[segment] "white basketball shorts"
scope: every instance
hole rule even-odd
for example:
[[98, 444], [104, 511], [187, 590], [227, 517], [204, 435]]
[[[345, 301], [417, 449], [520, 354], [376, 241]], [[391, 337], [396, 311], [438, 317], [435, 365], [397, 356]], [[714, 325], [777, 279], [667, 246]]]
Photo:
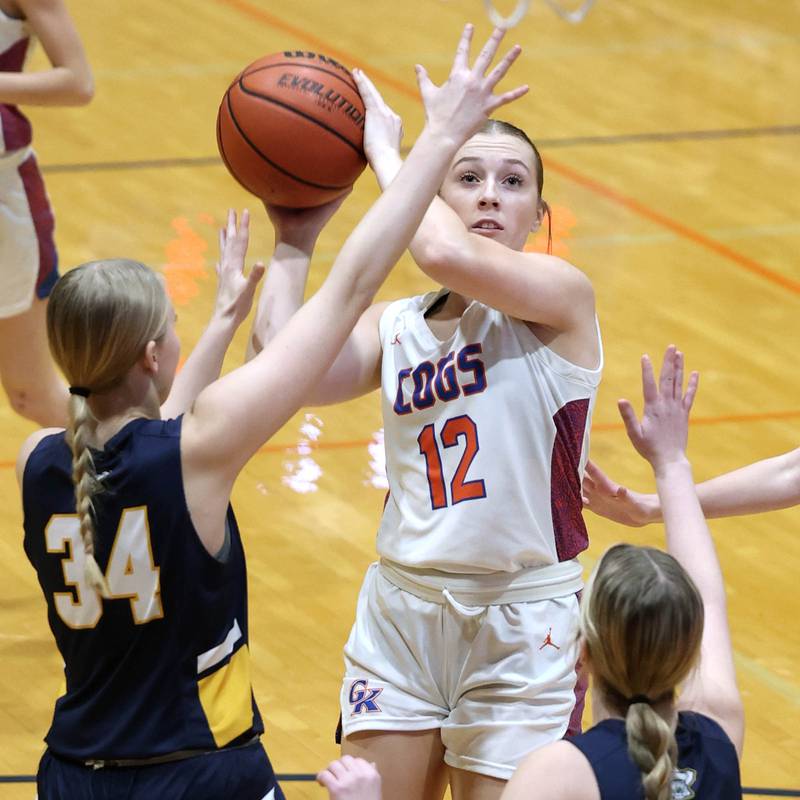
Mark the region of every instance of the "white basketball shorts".
[[42, 298], [47, 297], [58, 277], [56, 248], [54, 242], [54, 219], [41, 175], [33, 151], [29, 147], [8, 153], [0, 153], [0, 318], [15, 316], [28, 310], [36, 296]]
[[[423, 597], [394, 585], [377, 563], [370, 566], [360, 592], [355, 622], [345, 649], [345, 674], [340, 696], [343, 736], [365, 730], [410, 731], [440, 728], [448, 766], [508, 780], [521, 759], [533, 749], [564, 737], [576, 706], [578, 599], [575, 593], [553, 599], [467, 607], [446, 591], [439, 597]], [[577, 711], [582, 711], [582, 693]]]

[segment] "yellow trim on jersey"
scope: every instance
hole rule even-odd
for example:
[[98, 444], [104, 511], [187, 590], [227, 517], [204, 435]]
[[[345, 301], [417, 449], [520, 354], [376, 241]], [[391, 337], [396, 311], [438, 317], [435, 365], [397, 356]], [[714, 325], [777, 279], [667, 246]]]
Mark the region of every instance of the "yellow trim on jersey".
[[252, 696], [249, 651], [248, 646], [242, 645], [224, 666], [202, 679], [198, 681], [199, 698], [217, 747], [222, 747], [251, 728], [253, 724]]

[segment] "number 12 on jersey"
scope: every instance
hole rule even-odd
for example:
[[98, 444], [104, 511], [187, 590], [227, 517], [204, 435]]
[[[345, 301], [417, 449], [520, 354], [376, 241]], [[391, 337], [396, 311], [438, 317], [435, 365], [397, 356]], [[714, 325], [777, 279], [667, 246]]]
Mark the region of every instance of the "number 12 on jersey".
[[[450, 483], [451, 506], [467, 500], [486, 498], [485, 484], [483, 479], [466, 480], [467, 473], [479, 448], [477, 425], [467, 414], [447, 419], [441, 430], [440, 439], [445, 448], [455, 447], [463, 437], [465, 445], [464, 451]], [[433, 424], [427, 424], [422, 430], [417, 439], [420, 453], [425, 457], [428, 483], [432, 509], [439, 509], [448, 507], [447, 490], [441, 457]]]

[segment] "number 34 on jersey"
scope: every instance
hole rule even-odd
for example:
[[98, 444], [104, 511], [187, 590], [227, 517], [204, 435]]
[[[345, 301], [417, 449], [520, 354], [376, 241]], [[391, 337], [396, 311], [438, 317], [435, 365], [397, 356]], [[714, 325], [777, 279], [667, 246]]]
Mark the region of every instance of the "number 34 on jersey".
[[[154, 564], [146, 506], [123, 509], [106, 571], [106, 578], [110, 593], [109, 599], [129, 599], [133, 620], [137, 624], [144, 624], [163, 617], [160, 589], [159, 568]], [[72, 629], [94, 628], [103, 614], [102, 600], [86, 581], [84, 572], [85, 552], [80, 533], [80, 523], [77, 515], [52, 515], [45, 532], [48, 553], [65, 553], [62, 563], [65, 585], [73, 590], [54, 594], [55, 607], [62, 621]]]

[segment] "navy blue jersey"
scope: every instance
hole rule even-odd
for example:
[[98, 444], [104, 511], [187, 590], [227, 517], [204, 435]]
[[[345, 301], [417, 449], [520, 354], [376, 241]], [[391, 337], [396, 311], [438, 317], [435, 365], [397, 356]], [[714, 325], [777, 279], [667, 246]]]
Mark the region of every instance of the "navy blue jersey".
[[[733, 743], [717, 723], [704, 715], [692, 712], [680, 712], [676, 734], [678, 749], [677, 767], [672, 777], [672, 800], [689, 800], [696, 797], [705, 800], [731, 800], [742, 797], [738, 759]], [[628, 754], [625, 722], [620, 719], [606, 719], [583, 734], [566, 740], [577, 747], [590, 762], [599, 787], [602, 800], [638, 800], [644, 797], [641, 771]]]
[[264, 730], [251, 690], [248, 639], [245, 554], [231, 507], [226, 514], [231, 546], [224, 562], [207, 553], [189, 517], [183, 489], [180, 452], [181, 418], [169, 421], [138, 419], [129, 422], [93, 456], [101, 490], [96, 496], [96, 558], [109, 583], [112, 599], [103, 599], [84, 582], [84, 556], [75, 504], [70, 451], [61, 432], [43, 439], [28, 459], [23, 480], [25, 551], [34, 566], [48, 606], [48, 621], [65, 664], [66, 691], [57, 701], [47, 743], [54, 753], [73, 759], [147, 758], [183, 750], [212, 750], [239, 743]]

